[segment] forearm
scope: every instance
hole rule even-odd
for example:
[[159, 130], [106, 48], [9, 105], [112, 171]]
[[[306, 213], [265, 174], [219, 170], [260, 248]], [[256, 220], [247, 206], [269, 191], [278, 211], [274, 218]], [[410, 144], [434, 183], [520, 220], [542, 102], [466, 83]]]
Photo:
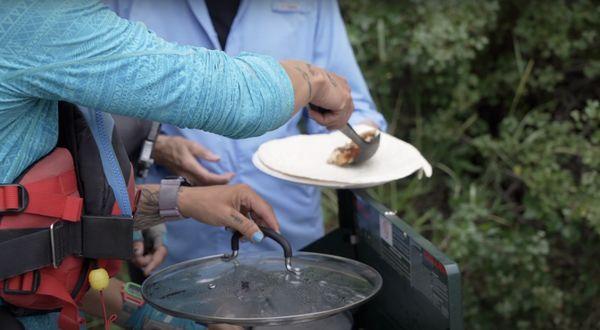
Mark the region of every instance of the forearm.
[[159, 204], [159, 185], [141, 185], [139, 188], [139, 197], [137, 205], [137, 209], [134, 215], [134, 230], [142, 230], [162, 223], [165, 221], [160, 217]]
[[323, 85], [324, 81], [323, 76], [328, 74], [321, 69], [317, 68], [306, 62], [291, 60], [280, 61], [282, 66], [288, 75], [292, 84], [294, 91], [294, 114], [311, 102], [315, 95]]
[[[28, 65], [4, 75], [6, 85], [20, 97], [68, 101], [85, 107], [122, 115], [168, 123], [181, 127], [198, 128], [218, 134], [237, 138], [261, 135], [282, 125], [291, 117], [293, 110], [293, 91], [287, 75], [277, 61], [270, 57], [246, 53], [233, 57], [221, 52], [169, 43], [147, 30], [145, 26], [123, 20], [106, 8], [94, 2], [73, 2], [68, 4], [52, 6], [40, 12], [41, 16], [50, 16], [70, 23], [69, 34], [54, 25], [49, 31], [35, 29], [28, 38], [34, 39], [44, 35], [64, 35], [65, 39], [62, 43], [43, 44], [33, 53], [23, 55]], [[56, 56], [37, 56], [48, 52]], [[29, 39], [24, 39], [20, 43], [27, 43]]]

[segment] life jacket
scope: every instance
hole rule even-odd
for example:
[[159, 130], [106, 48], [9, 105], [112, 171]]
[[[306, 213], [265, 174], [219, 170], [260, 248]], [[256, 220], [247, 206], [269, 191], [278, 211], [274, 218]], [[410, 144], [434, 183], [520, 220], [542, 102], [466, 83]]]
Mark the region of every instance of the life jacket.
[[[50, 153], [31, 166], [12, 184], [0, 184], [0, 297], [14, 316], [23, 316], [60, 310], [58, 326], [62, 329], [78, 329], [83, 321], [79, 315], [78, 303], [90, 287], [87, 278], [90, 269], [103, 266], [112, 277], [120, 270], [120, 259], [129, 259], [132, 254], [132, 241], [133, 223], [131, 217], [123, 217], [103, 169], [99, 151], [90, 128], [81, 112], [73, 105], [60, 102], [59, 107], [59, 136], [57, 145]], [[134, 197], [134, 181], [132, 168], [117, 133], [113, 129], [112, 144], [123, 178], [127, 183], [127, 192], [132, 206]]]

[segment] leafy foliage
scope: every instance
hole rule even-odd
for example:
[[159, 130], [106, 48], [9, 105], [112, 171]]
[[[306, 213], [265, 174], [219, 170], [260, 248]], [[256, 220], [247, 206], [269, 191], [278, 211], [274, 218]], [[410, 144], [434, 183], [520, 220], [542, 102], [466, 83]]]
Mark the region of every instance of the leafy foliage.
[[434, 177], [425, 180], [409, 179], [374, 189], [378, 197], [416, 227], [459, 263], [463, 274], [464, 311], [467, 327], [475, 329], [506, 328], [533, 329], [588, 329], [600, 327], [600, 74], [600, 6], [595, 1], [387, 1], [350, 0], [341, 2], [352, 43], [375, 100], [390, 123], [390, 131], [417, 146], [434, 167]]

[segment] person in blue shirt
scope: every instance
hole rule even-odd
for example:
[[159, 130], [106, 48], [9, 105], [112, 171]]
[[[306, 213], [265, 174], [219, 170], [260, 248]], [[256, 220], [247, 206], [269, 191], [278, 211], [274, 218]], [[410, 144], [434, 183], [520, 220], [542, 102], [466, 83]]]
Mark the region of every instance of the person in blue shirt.
[[[107, 2], [122, 16], [135, 21], [141, 21], [166, 40], [221, 50], [233, 56], [244, 51], [264, 53], [279, 59], [296, 58], [327, 69], [345, 77], [352, 88], [352, 94], [355, 110], [350, 120], [352, 124], [369, 123], [385, 131], [386, 123], [381, 114], [377, 112], [352, 51], [337, 2], [333, 0], [274, 0], [270, 1], [230, 0], [173, 0], [169, 1], [115, 0]], [[170, 174], [183, 175], [198, 185], [247, 183], [272, 205], [281, 224], [282, 233], [289, 239], [295, 249], [299, 249], [324, 235], [319, 188], [291, 183], [268, 176], [254, 167], [250, 158], [261, 144], [267, 141], [303, 133], [327, 133], [326, 128], [319, 126], [302, 111], [281, 127], [260, 137], [238, 140], [234, 140], [204, 131], [163, 125], [164, 135], [159, 136], [154, 149], [154, 160], [168, 169], [153, 168], [149, 181], [155, 181]], [[194, 258], [226, 252], [229, 244], [230, 233], [189, 220], [167, 223], [167, 239], [169, 252], [163, 266]], [[274, 243], [244, 246], [241, 252], [278, 248]], [[152, 269], [145, 268], [147, 273]]]
[[[311, 115], [324, 126], [334, 128], [345, 124], [353, 109], [350, 88], [342, 77], [300, 61], [278, 61], [268, 56], [246, 53], [233, 57], [222, 52], [170, 43], [158, 37], [144, 26], [121, 19], [98, 1], [14, 0], [0, 3], [0, 119], [0, 184], [11, 184], [23, 171], [54, 149], [58, 133], [58, 101], [63, 100], [92, 109], [100, 109], [112, 113], [164, 122], [183, 127], [197, 128], [235, 138], [257, 136], [281, 126], [303, 106], [310, 102], [331, 110], [324, 114], [312, 111]], [[256, 201], [262, 210], [255, 209], [273, 227], [277, 228], [277, 221], [269, 206], [247, 186], [186, 187], [178, 191], [177, 205], [182, 214], [216, 226], [229, 226], [242, 232], [249, 240], [260, 241], [262, 234], [254, 222], [237, 212], [240, 206], [240, 199]], [[134, 227], [141, 229], [164, 221], [159, 214], [156, 198], [157, 186], [149, 185], [143, 189], [134, 218]], [[26, 318], [28, 328], [55, 328], [37, 315]], [[96, 120], [102, 123], [106, 115], [95, 110]], [[112, 127], [89, 124], [106, 133]]]

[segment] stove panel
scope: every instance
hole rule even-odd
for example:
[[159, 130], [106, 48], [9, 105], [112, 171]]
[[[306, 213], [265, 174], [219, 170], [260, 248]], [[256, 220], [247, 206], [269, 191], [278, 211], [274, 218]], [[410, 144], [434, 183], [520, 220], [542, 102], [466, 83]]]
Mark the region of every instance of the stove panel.
[[462, 328], [462, 322], [460, 288], [460, 274], [457, 264], [446, 256], [405, 222], [388, 209], [376, 202], [364, 191], [355, 191], [355, 234], [358, 238], [357, 259], [373, 266], [381, 272], [384, 277], [384, 288], [381, 294], [387, 295], [393, 292], [397, 297], [395, 306], [389, 306], [388, 318], [396, 318], [401, 327], [406, 329], [417, 328], [458, 329]]

